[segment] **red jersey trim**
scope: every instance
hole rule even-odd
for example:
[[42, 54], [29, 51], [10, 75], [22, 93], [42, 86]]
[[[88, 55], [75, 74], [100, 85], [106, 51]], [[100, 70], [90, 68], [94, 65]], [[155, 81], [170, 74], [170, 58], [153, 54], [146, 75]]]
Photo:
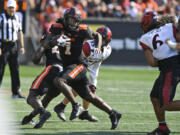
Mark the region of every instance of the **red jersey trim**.
[[173, 24], [172, 28], [173, 26], [173, 35], [176, 40], [176, 34], [178, 31], [178, 30]]
[[148, 49], [150, 49], [147, 45], [140, 41], [139, 42], [140, 44], [143, 49], [143, 50]]

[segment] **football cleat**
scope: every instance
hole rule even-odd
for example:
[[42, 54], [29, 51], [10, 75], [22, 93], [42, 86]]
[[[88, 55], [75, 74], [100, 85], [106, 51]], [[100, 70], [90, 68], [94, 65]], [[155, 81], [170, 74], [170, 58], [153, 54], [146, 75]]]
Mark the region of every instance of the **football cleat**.
[[20, 94], [13, 94], [12, 97], [14, 99], [25, 99], [25, 97]]
[[59, 104], [58, 105], [54, 107], [54, 110], [59, 118], [64, 121], [66, 121], [65, 112], [64, 114], [64, 109], [65, 107], [63, 105]]
[[158, 128], [156, 128], [156, 129], [149, 133], [146, 134], [149, 135], [169, 135], [170, 134], [170, 130], [167, 128], [166, 130], [162, 130]]
[[51, 113], [47, 111], [41, 114], [40, 115], [40, 119], [38, 123], [33, 127], [37, 129], [40, 128], [41, 128], [48, 118], [49, 119], [51, 117]]
[[97, 118], [94, 116], [89, 114], [88, 111], [84, 111], [79, 115], [79, 119], [83, 120], [87, 120], [91, 122], [98, 122], [98, 118]]
[[77, 103], [77, 104], [72, 105], [72, 111], [69, 119], [72, 120], [79, 116], [82, 112], [84, 110], [81, 105]]
[[113, 112], [111, 112], [109, 117], [111, 121], [112, 125], [111, 129], [113, 130], [117, 128], [119, 121], [122, 116], [122, 114], [121, 113], [114, 110], [111, 111]]
[[31, 119], [34, 118], [29, 115], [28, 115], [24, 117], [21, 123], [23, 125], [30, 124], [34, 124], [35, 122]]

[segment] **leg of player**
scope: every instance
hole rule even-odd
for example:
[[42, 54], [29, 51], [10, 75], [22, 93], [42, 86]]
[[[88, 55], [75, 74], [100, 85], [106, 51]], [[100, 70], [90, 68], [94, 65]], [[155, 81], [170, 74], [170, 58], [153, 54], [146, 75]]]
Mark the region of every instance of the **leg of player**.
[[[72, 111], [70, 116], [70, 120], [72, 120], [79, 116], [83, 109], [80, 104], [78, 104], [72, 92], [70, 87], [64, 82], [65, 80], [59, 77], [56, 77], [53, 82], [54, 82], [54, 84], [57, 88], [61, 89], [62, 92], [68, 99], [72, 104]], [[55, 110], [59, 118], [60, 118], [58, 110]]]
[[90, 105], [90, 102], [87, 101], [83, 99], [82, 103], [83, 101], [83, 105], [84, 111], [79, 115], [79, 119], [83, 120], [87, 120], [91, 122], [98, 122], [98, 118], [94, 117], [96, 116], [90, 115], [88, 110]]
[[[90, 105], [90, 102], [87, 101], [83, 99], [83, 107], [85, 110], [80, 114], [79, 119], [83, 120], [87, 120], [91, 122], [98, 122], [98, 118], [97, 118], [94, 116], [89, 114], [88, 110]], [[93, 85], [89, 85], [89, 88], [91, 92], [95, 94], [96, 92], [96, 87]]]
[[158, 128], [157, 128], [151, 132], [147, 134], [150, 135], [154, 135], [158, 133], [162, 134], [160, 133], [165, 133], [165, 135], [167, 131], [167, 135], [168, 135], [170, 131], [169, 130], [166, 123], [165, 118], [165, 111], [161, 106], [160, 108], [159, 100], [156, 98], [151, 97], [151, 101], [153, 105], [156, 117], [159, 123], [159, 124]]
[[33, 91], [30, 90], [30, 91], [29, 95], [27, 99], [27, 103], [33, 107], [36, 113], [36, 110], [39, 114], [40, 112], [40, 117], [39, 122], [33, 127], [36, 128], [41, 128], [47, 119], [49, 119], [50, 115], [51, 116], [50, 112], [46, 111], [42, 104], [41, 100], [40, 99], [40, 95], [39, 95]]
[[[62, 102], [61, 102], [54, 107], [54, 111], [56, 112], [58, 116], [61, 120], [66, 121], [66, 119], [64, 111], [66, 106], [69, 102], [68, 98], [66, 97], [65, 97]], [[73, 95], [76, 97], [78, 95], [72, 88]]]
[[[152, 90], [151, 95], [151, 100], [153, 104], [156, 116], [159, 123], [158, 129], [157, 127], [154, 131], [153, 131], [147, 134], [149, 135], [160, 134], [170, 135], [170, 131], [166, 123], [165, 118], [165, 111], [179, 111], [180, 109], [180, 101], [173, 101], [174, 95], [175, 97], [176, 88], [178, 81], [177, 76], [178, 78], [178, 73], [174, 74], [167, 73], [165, 74], [160, 74], [160, 75], [156, 81]], [[167, 78], [172, 81], [168, 81], [168, 83], [166, 82]], [[158, 96], [154, 93], [157, 92], [158, 94]]]
[[[55, 91], [55, 89], [52, 90], [49, 90], [47, 94], [43, 97], [42, 102], [43, 107], [46, 108], [51, 101], [61, 93], [59, 91]], [[22, 121], [22, 125], [28, 124], [31, 123], [29, 124], [33, 124], [36, 123], [32, 120], [39, 112], [37, 110], [33, 110], [30, 114], [24, 117]]]
[[164, 110], [169, 111], [180, 111], [180, 100], [175, 100], [177, 101], [173, 101], [168, 104], [163, 106]]
[[84, 98], [84, 99], [90, 102], [98, 108], [104, 111], [108, 114], [109, 114], [110, 119], [112, 124], [111, 129], [113, 129], [117, 128], [118, 124], [119, 121], [122, 115], [121, 113], [114, 110], [106, 103], [99, 97], [95, 95], [91, 92]]

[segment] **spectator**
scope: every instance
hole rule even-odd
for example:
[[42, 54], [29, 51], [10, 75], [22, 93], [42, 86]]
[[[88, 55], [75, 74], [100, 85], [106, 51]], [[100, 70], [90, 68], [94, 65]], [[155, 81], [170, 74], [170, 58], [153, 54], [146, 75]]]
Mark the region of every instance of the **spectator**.
[[138, 14], [138, 10], [135, 2], [133, 1], [131, 1], [129, 6], [126, 7], [126, 9], [129, 15], [129, 17], [133, 18], [137, 18]]
[[74, 0], [64, 0], [62, 4], [63, 8], [68, 8], [76, 6], [75, 5]]
[[148, 11], [158, 11], [158, 6], [157, 2], [156, 2], [153, 0], [144, 0], [144, 1], [143, 5], [142, 5], [145, 10]]

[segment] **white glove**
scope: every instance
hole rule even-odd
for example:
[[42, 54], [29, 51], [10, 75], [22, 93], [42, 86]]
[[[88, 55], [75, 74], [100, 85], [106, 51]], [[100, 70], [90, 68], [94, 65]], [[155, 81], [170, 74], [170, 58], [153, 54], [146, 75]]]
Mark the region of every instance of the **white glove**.
[[62, 35], [57, 39], [57, 44], [58, 46], [65, 47], [66, 46], [66, 42], [70, 42], [70, 38], [66, 37], [68, 36]]
[[171, 48], [176, 49], [177, 43], [175, 43], [168, 39], [168, 40], [165, 41], [167, 45]]

